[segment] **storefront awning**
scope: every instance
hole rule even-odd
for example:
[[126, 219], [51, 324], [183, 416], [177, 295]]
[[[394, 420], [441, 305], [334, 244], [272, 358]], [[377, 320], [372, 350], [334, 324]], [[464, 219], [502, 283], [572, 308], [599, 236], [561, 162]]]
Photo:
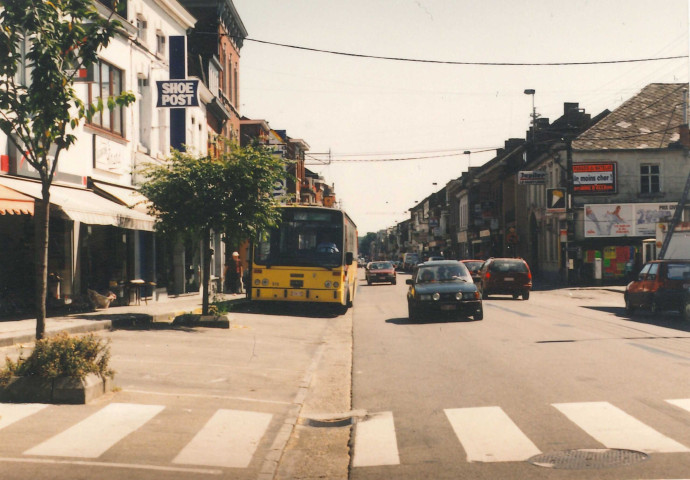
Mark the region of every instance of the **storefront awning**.
[[95, 192], [99, 193], [103, 192], [124, 204], [130, 208], [143, 213], [148, 213], [149, 200], [135, 189], [110, 184], [94, 180], [93, 185]]
[[31, 197], [18, 192], [10, 188], [0, 185], [0, 215], [19, 215], [23, 214], [32, 215], [34, 214], [34, 198]]
[[[98, 195], [92, 191], [81, 188], [74, 188], [53, 184], [50, 189], [50, 197], [51, 205], [58, 207], [67, 217], [73, 220], [92, 225], [110, 225], [122, 228], [138, 230], [152, 231], [154, 226], [155, 218], [139, 211], [130, 209]], [[16, 191], [37, 199], [41, 199], [41, 183], [34, 181], [4, 176], [0, 176], [0, 186], [4, 186]]]

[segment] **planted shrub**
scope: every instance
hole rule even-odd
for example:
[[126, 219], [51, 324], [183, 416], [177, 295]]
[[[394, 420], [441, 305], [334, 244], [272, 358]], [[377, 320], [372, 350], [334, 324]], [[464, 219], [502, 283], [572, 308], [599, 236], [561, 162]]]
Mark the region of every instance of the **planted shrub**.
[[92, 373], [98, 375], [102, 378], [113, 377], [115, 372], [109, 368], [110, 354], [109, 342], [92, 334], [72, 337], [63, 332], [55, 336], [37, 341], [31, 354], [25, 359], [21, 353], [16, 363], [7, 357], [4, 370], [0, 371], [0, 384], [5, 383], [13, 376], [37, 376], [46, 378], [67, 377], [83, 378]]

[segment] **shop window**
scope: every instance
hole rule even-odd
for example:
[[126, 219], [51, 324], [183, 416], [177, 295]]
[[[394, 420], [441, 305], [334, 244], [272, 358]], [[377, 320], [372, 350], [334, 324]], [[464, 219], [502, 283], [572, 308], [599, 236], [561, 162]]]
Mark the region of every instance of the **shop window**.
[[88, 100], [90, 104], [97, 102], [99, 98], [103, 99], [104, 107], [103, 111], [96, 114], [88, 124], [98, 127], [109, 132], [120, 136], [124, 136], [124, 128], [123, 124], [124, 116], [124, 107], [120, 106], [116, 106], [112, 109], [107, 108], [107, 99], [111, 96], [117, 96], [121, 94], [123, 90], [123, 71], [103, 61], [102, 60], [90, 67], [93, 71], [93, 81], [88, 83]]
[[640, 165], [640, 192], [643, 194], [651, 194], [660, 192], [660, 165]]

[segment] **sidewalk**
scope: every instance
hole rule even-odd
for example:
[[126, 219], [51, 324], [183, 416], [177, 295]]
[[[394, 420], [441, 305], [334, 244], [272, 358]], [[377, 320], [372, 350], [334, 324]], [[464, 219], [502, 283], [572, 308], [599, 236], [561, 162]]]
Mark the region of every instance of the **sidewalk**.
[[[148, 322], [171, 323], [176, 316], [186, 313], [200, 313], [202, 304], [201, 296], [196, 294], [172, 297], [160, 302], [150, 301], [146, 303], [142, 300], [140, 305], [118, 306], [106, 309], [55, 317], [46, 318], [46, 335], [49, 336], [64, 331], [68, 333], [84, 333], [109, 329], [120, 324], [130, 325], [134, 322]], [[27, 319], [17, 320], [7, 319], [0, 321], [0, 347], [33, 342], [35, 338], [36, 319]], [[244, 301], [245, 294], [223, 294], [221, 298], [225, 301]]]

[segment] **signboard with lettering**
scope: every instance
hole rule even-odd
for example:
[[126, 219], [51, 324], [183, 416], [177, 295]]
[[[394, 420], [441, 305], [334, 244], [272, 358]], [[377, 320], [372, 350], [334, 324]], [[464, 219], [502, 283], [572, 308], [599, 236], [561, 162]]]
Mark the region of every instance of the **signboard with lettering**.
[[518, 171], [518, 185], [546, 185], [546, 171], [539, 171]]
[[580, 194], [601, 194], [616, 193], [617, 189], [616, 176], [616, 163], [575, 163], [573, 166], [573, 193]]
[[195, 107], [199, 106], [198, 91], [198, 80], [184, 79], [182, 80], [173, 80], [157, 81], [158, 99], [157, 107], [170, 108], [178, 108]]
[[652, 203], [648, 204], [585, 204], [585, 217], [584, 221], [585, 237], [619, 237], [624, 236], [651, 237], [655, 236], [658, 222], [667, 222], [673, 215], [676, 207], [676, 203]]

